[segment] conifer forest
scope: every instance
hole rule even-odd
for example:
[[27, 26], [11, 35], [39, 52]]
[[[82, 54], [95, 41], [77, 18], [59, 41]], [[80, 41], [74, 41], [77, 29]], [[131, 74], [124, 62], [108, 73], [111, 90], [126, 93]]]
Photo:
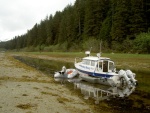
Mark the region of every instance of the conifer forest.
[[93, 52], [98, 52], [100, 48], [100, 42], [102, 42], [102, 50], [106, 52], [114, 52], [137, 53], [150, 53], [150, 0], [76, 0], [74, 4], [70, 4], [65, 7], [62, 11], [57, 11], [54, 15], [50, 14], [45, 17], [46, 18], [37, 23], [30, 29], [26, 33], [19, 36], [12, 37], [12, 39], [5, 42], [0, 42], [0, 48], [5, 48], [6, 50], [25, 51], [80, 51], [89, 50], [91, 46]]

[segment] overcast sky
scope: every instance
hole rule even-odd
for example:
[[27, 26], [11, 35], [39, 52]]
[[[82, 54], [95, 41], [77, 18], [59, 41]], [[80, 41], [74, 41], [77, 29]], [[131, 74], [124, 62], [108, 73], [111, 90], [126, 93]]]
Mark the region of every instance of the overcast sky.
[[37, 23], [40, 23], [41, 20], [45, 19], [46, 16], [51, 14], [54, 15], [56, 11], [61, 11], [69, 4], [74, 4], [75, 0], [0, 0], [0, 41], [6, 41], [11, 39], [15, 37], [16, 36], [24, 34], [30, 29]]

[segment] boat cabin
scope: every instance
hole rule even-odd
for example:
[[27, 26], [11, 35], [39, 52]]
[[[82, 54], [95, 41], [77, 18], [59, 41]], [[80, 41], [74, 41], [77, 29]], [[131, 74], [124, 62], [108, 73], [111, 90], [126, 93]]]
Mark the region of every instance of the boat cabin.
[[114, 62], [109, 59], [111, 58], [102, 57], [98, 58], [100, 57], [95, 57], [89, 56], [91, 57], [86, 57], [82, 59], [82, 64], [90, 67], [94, 67], [95, 71], [102, 72], [114, 72], [114, 66], [115, 68], [114, 63]]

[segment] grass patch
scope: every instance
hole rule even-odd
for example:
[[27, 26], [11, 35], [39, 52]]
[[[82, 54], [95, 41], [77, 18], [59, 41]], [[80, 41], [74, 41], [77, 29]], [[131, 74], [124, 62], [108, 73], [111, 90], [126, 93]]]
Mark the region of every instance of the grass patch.
[[31, 77], [24, 75], [21, 77], [25, 78], [29, 78], [30, 80]]
[[22, 96], [29, 96], [27, 94], [23, 94]]
[[28, 103], [26, 104], [20, 104], [15, 107], [17, 107], [21, 109], [29, 109], [33, 107], [36, 107], [38, 105], [34, 104], [35, 105]]
[[58, 94], [55, 94], [50, 92], [46, 92], [42, 91], [41, 94], [54, 96], [58, 96]]
[[46, 86], [46, 87], [43, 88], [48, 89], [49, 89], [49, 90], [53, 88], [51, 88]]
[[40, 88], [34, 87], [32, 88], [38, 90]]
[[59, 103], [71, 102], [72, 101], [68, 99], [63, 97], [58, 97], [57, 99]]
[[52, 57], [59, 57], [64, 58], [62, 57], [67, 58], [65, 57], [71, 58], [75, 58], [76, 56], [79, 57], [79, 56], [83, 57], [84, 56], [84, 52], [41, 52], [43, 53], [37, 52], [26, 52], [26, 54], [28, 54], [32, 55], [30, 54], [35, 55], [46, 55]]
[[40, 80], [34, 79], [20, 78], [12, 77], [2, 76], [4, 77], [0, 77], [0, 80], [4, 80], [5, 81], [9, 80], [10, 81], [23, 82], [31, 82], [44, 83], [54, 83], [47, 80]]

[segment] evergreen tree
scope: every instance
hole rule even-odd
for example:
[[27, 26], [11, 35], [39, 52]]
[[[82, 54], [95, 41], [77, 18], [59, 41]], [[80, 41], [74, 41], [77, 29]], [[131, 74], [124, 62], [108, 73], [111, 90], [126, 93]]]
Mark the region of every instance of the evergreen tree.
[[130, 33], [132, 36], [134, 40], [135, 36], [141, 32], [145, 32], [146, 30], [146, 21], [145, 20], [146, 16], [144, 14], [144, 1], [142, 0], [137, 0], [139, 1], [135, 0], [131, 0], [131, 9], [130, 24]]
[[111, 31], [111, 26], [112, 24], [111, 17], [109, 16], [103, 21], [102, 26], [100, 32], [100, 40], [101, 40], [108, 43], [108, 47], [111, 48], [111, 43], [112, 41], [110, 33]]
[[143, 0], [143, 8], [145, 17], [144, 22], [145, 20], [145, 26], [146, 30], [150, 31], [149, 27], [150, 29], [150, 15], [149, 17], [150, 13], [150, 0]]
[[38, 26], [39, 25], [35, 24], [32, 30], [33, 34], [32, 37], [33, 35], [33, 44], [32, 44], [35, 48], [38, 44]]
[[45, 44], [46, 42], [47, 37], [46, 26], [46, 22], [45, 21], [41, 21], [41, 22], [38, 28], [38, 44], [41, 45]]
[[53, 17], [54, 16], [50, 15], [49, 19], [46, 23], [46, 28], [47, 34], [46, 45], [52, 45], [53, 43], [53, 39], [52, 26]]
[[55, 44], [53, 45], [58, 44], [59, 33], [60, 25], [62, 17], [62, 13], [60, 12], [56, 12], [55, 16], [53, 17], [52, 26], [52, 42], [53, 40], [52, 44]]
[[130, 0], [112, 0], [112, 23], [111, 34], [112, 40], [119, 42], [123, 42], [123, 40], [125, 40], [128, 33], [128, 29], [129, 17], [130, 10], [129, 8], [130, 4]]
[[74, 35], [74, 38], [76, 42], [82, 42], [82, 35], [84, 31], [84, 22], [85, 14], [86, 0], [76, 0], [74, 7], [74, 33], [73, 31]]
[[88, 37], [96, 35], [94, 33], [95, 22], [94, 11], [93, 11], [95, 7], [94, 4], [95, 3], [91, 0], [87, 0], [86, 4], [84, 5], [86, 5], [85, 12], [84, 28], [84, 39], [87, 40], [88, 38]]
[[84, 26], [85, 24], [84, 30], [85, 38], [92, 36], [97, 37], [99, 36], [99, 32], [103, 21], [105, 18], [108, 11], [108, 7], [109, 1], [104, 0], [98, 1], [100, 0], [96, 0], [90, 1], [92, 0], [87, 0], [86, 4], [85, 13], [85, 21]]
[[59, 36], [58, 43], [61, 44], [65, 42], [68, 42], [66, 43], [71, 44], [72, 43], [74, 39], [73, 38], [74, 24], [74, 17], [73, 12], [74, 14], [73, 9], [71, 5], [69, 5], [64, 9], [63, 16], [60, 27], [59, 32]]
[[150, 0], [143, 0], [144, 2], [144, 13], [146, 16], [145, 15], [146, 19], [145, 17], [146, 24], [146, 27], [149, 32], [150, 30], [150, 15], [149, 17], [150, 13]]

